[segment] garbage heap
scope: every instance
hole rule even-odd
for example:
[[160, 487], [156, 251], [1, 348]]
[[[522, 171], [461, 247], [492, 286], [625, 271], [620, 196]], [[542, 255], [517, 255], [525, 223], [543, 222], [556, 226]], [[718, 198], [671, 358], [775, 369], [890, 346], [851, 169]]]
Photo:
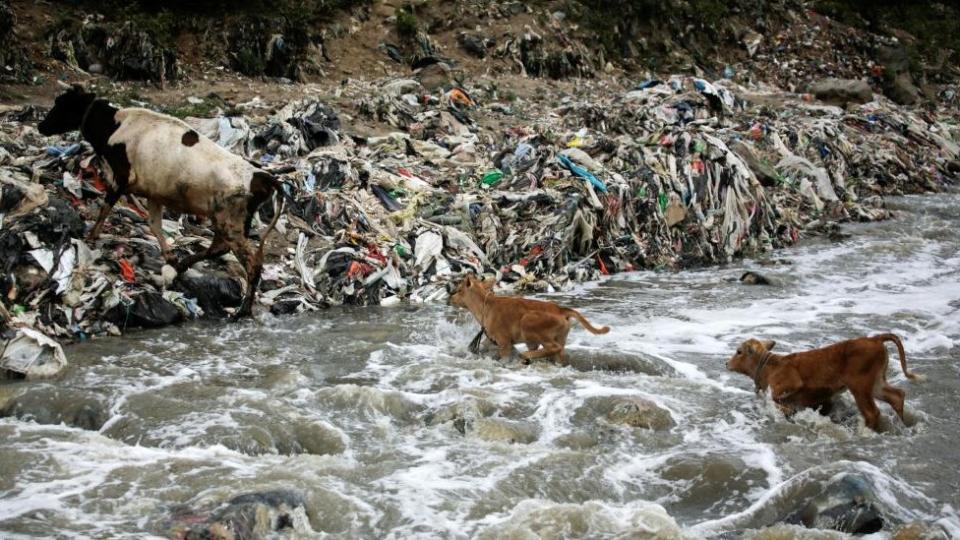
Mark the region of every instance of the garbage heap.
[[[347, 81], [336, 92], [351, 105], [337, 109], [311, 98], [269, 110], [260, 99], [231, 108], [233, 116], [187, 119], [189, 124], [224, 147], [281, 173], [291, 200], [268, 244], [268, 256], [258, 301], [276, 315], [320, 309], [328, 305], [440, 301], [448, 297], [447, 285], [466, 272], [497, 274], [502, 287], [518, 291], [558, 290], [573, 282], [636, 269], [669, 269], [721, 263], [794, 243], [803, 236], [830, 233], [838, 222], [884, 219], [883, 195], [939, 190], [960, 172], [957, 114], [953, 106], [910, 111], [880, 97], [844, 108], [768, 88], [679, 76], [624, 86], [607, 80], [579, 81], [571, 88], [545, 88], [539, 99], [502, 99], [493, 83], [426, 90], [417, 80]], [[26, 326], [67, 342], [137, 327], [159, 326], [197, 317], [223, 317], [238, 305], [243, 291], [242, 268], [230, 254], [179, 275], [164, 264], [140, 202], [133, 199], [117, 204], [96, 246], [83, 241], [102, 203], [103, 181], [91, 148], [76, 135], [45, 139], [34, 129], [44, 111], [27, 108], [4, 112], [0, 137], [0, 290], [8, 339], [14, 326]], [[162, 223], [165, 235], [181, 256], [204, 248], [212, 236], [203, 217], [168, 214]], [[265, 207], [253, 230], [261, 229], [274, 210]], [[378, 126], [378, 135], [361, 135], [360, 124]]]

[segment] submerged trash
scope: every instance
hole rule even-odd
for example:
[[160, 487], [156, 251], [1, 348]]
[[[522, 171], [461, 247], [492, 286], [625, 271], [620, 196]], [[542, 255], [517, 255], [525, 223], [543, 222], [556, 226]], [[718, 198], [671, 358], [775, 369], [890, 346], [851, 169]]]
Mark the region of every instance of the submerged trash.
[[19, 377], [32, 379], [55, 376], [68, 364], [60, 344], [39, 332], [29, 328], [18, 328], [14, 337], [0, 343], [0, 373], [7, 372], [8, 376], [11, 372], [14, 377]]

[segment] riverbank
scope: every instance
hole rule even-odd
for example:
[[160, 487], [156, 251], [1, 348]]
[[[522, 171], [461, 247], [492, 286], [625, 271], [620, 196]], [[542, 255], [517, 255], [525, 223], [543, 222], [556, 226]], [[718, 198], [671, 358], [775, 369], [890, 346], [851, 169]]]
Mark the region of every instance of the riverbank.
[[[729, 263], [737, 258], [765, 253], [811, 235], [837, 236], [837, 223], [885, 219], [884, 195], [938, 191], [952, 182], [958, 166], [957, 113], [951, 106], [921, 110], [899, 107], [881, 96], [840, 107], [765, 87], [679, 76], [637, 82], [614, 78], [533, 86], [528, 97], [505, 96], [500, 86], [529, 84], [525, 79], [479, 78], [470, 85], [438, 85], [419, 73], [411, 79], [350, 80], [333, 87], [303, 86], [301, 99], [279, 103], [263, 97], [231, 102], [220, 96], [185, 96], [182, 106], [159, 106], [125, 97], [132, 103], [183, 113], [184, 106], [210, 111], [204, 118], [181, 114], [188, 124], [227, 148], [282, 174], [292, 199], [272, 239], [257, 304], [275, 315], [314, 310], [337, 304], [369, 305], [445, 300], [447, 284], [467, 272], [496, 275], [503, 291], [557, 291], [602, 275], [649, 268], [676, 269]], [[66, 342], [231, 313], [242, 293], [242, 271], [231, 255], [200, 265], [180, 276], [162, 264], [139, 201], [118, 205], [96, 246], [82, 241], [102, 202], [103, 183], [91, 150], [76, 134], [45, 139], [34, 129], [44, 110], [31, 106], [3, 111], [2, 139], [4, 296], [12, 328], [24, 325]], [[163, 230], [180, 257], [203, 248], [212, 238], [203, 218], [167, 214]], [[113, 85], [90, 88], [120, 100]], [[264, 209], [260, 221], [269, 222], [272, 209]]]

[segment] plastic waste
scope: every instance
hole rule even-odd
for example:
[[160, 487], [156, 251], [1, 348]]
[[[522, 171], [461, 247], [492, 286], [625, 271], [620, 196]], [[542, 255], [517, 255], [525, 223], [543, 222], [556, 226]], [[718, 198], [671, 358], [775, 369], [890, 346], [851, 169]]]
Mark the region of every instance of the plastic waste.
[[69, 364], [60, 344], [41, 333], [30, 328], [16, 328], [16, 336], [0, 344], [0, 369], [28, 378], [52, 377], [60, 372]]

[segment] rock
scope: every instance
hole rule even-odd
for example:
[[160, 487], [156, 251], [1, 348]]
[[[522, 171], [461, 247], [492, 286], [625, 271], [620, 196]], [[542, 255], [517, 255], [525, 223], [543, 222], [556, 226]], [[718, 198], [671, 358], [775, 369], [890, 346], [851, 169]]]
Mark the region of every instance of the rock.
[[231, 278], [205, 274], [190, 271], [183, 274], [176, 281], [174, 289], [181, 292], [188, 298], [195, 298], [198, 304], [203, 311], [205, 317], [221, 318], [227, 316], [226, 307], [239, 307], [242, 301], [242, 287], [240, 283]]
[[512, 421], [496, 418], [481, 418], [467, 425], [472, 435], [485, 441], [529, 444], [537, 440], [540, 431], [533, 423]]
[[902, 105], [914, 105], [920, 98], [920, 89], [914, 84], [912, 76], [906, 71], [895, 76], [889, 83], [884, 86], [884, 94], [894, 101]]
[[442, 62], [437, 62], [421, 68], [415, 73], [416, 80], [427, 90], [431, 92], [446, 85], [452, 81], [451, 69], [450, 66]]
[[676, 425], [670, 413], [652, 402], [641, 398], [625, 398], [618, 401], [606, 415], [607, 421], [631, 427], [636, 427], [657, 430], [668, 429]]
[[478, 58], [486, 58], [488, 46], [492, 45], [492, 40], [490, 40], [474, 34], [462, 33], [458, 37], [458, 43], [466, 52]]
[[668, 377], [676, 375], [676, 371], [662, 360], [638, 354], [631, 354], [613, 351], [595, 350], [577, 350], [573, 353], [568, 349], [566, 359], [566, 365], [580, 371], [591, 371], [600, 370], [613, 372], [640, 373], [655, 376], [663, 376]]
[[747, 285], [771, 285], [773, 284], [771, 280], [765, 276], [756, 272], [748, 271], [743, 273], [739, 279], [739, 281]]
[[903, 525], [896, 530], [891, 536], [891, 540], [948, 540], [949, 536], [940, 528], [924, 522], [917, 521]]
[[464, 421], [459, 423], [461, 434], [464, 434], [465, 421], [471, 422], [477, 419], [488, 417], [496, 412], [496, 407], [490, 402], [484, 399], [469, 397], [461, 401], [445, 405], [438, 408], [429, 410], [423, 416], [425, 425], [438, 425], [449, 422]]
[[99, 430], [105, 423], [109, 417], [107, 406], [99, 396], [83, 390], [45, 385], [37, 387], [33, 387], [5, 401], [0, 404], [0, 417], [12, 417], [41, 424], [54, 425], [62, 424], [86, 430]]
[[174, 525], [169, 532], [171, 536], [189, 540], [274, 538], [279, 537], [314, 535], [307, 515], [305, 497], [299, 493], [289, 490], [274, 490], [240, 495], [230, 500], [225, 507], [213, 513], [205, 520], [202, 514], [185, 508], [175, 509], [173, 519]]
[[799, 523], [808, 528], [829, 529], [851, 534], [870, 534], [882, 529], [884, 522], [881, 512], [876, 503], [877, 497], [868, 479], [859, 474], [846, 474], [837, 480], [833, 480], [822, 489], [821, 493], [808, 502], [802, 509], [787, 517], [784, 521], [788, 523]]
[[654, 403], [638, 396], [607, 395], [587, 398], [583, 404], [575, 411], [571, 419], [574, 425], [586, 429], [594, 430], [612, 425], [661, 430], [670, 428], [675, 424], [669, 411], [660, 407]]
[[122, 303], [113, 307], [104, 315], [104, 319], [119, 326], [121, 330], [134, 327], [149, 328], [161, 327], [183, 321], [184, 316], [176, 305], [166, 300], [160, 292], [145, 292], [134, 297], [133, 303], [128, 306]]
[[828, 78], [815, 83], [810, 86], [809, 90], [817, 99], [842, 106], [848, 103], [865, 103], [873, 100], [873, 92], [868, 82], [864, 80]]

